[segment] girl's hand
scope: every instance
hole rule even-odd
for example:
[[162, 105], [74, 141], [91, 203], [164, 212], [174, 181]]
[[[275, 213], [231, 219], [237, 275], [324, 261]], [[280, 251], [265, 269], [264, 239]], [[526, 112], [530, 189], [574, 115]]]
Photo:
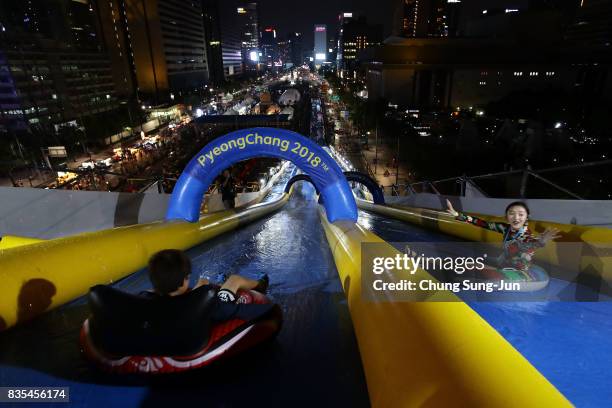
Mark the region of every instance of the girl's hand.
[[453, 207], [450, 201], [448, 199], [446, 200], [447, 208], [446, 212], [453, 216], [453, 217], [457, 217], [459, 214]]
[[543, 243], [547, 243], [547, 242], [561, 237], [559, 229], [552, 227], [554, 228], [548, 228], [539, 236], [541, 236], [541, 240]]

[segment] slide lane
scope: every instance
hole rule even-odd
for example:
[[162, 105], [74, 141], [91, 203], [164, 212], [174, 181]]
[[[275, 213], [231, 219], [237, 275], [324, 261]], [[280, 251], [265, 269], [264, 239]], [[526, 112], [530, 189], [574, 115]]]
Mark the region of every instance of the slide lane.
[[[230, 271], [253, 277], [269, 273], [271, 297], [282, 306], [284, 314], [284, 326], [276, 340], [246, 354], [201, 370], [161, 379], [153, 378], [113, 377], [97, 372], [81, 357], [78, 342], [79, 329], [88, 312], [85, 299], [81, 298], [0, 335], [0, 386], [70, 386], [72, 402], [89, 406], [151, 406], [159, 404], [201, 403], [207, 406], [232, 406], [241, 404], [262, 403], [272, 406], [313, 405], [325, 400], [328, 404], [357, 407], [369, 405], [367, 389], [351, 321], [336, 269], [320, 223], [313, 188], [308, 184], [295, 185], [293, 196], [282, 210], [269, 217], [208, 241], [187, 251], [193, 263], [193, 281], [201, 276], [214, 277], [217, 273]], [[114, 284], [121, 289], [135, 294], [151, 287], [144, 269]], [[270, 193], [269, 200], [282, 192], [283, 182]]]
[[[520, 352], [554, 385], [577, 407], [609, 407], [612, 400], [612, 376], [608, 373], [612, 363], [612, 302], [606, 300], [600, 302], [469, 302], [470, 307], [480, 315]], [[411, 224], [377, 214], [359, 210], [359, 224], [378, 235], [387, 242], [466, 242], [457, 238], [420, 228]], [[551, 285], [568, 285], [552, 278]]]

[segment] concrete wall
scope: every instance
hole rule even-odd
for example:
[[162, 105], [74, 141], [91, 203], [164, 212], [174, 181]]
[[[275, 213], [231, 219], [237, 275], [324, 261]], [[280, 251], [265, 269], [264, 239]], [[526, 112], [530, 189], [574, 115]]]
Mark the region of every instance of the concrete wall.
[[[140, 223], [147, 223], [164, 219], [171, 195], [154, 193], [125, 193], [55, 190], [28, 188], [0, 187], [0, 236], [13, 235], [46, 239]], [[280, 171], [273, 176], [260, 192], [237, 194], [236, 207], [256, 202], [264, 197], [288, 167], [289, 162], [285, 162]], [[223, 210], [220, 194], [214, 194], [207, 198], [209, 212]]]
[[414, 76], [415, 72], [413, 69], [401, 68], [391, 68], [393, 69], [369, 70], [367, 78], [367, 85], [369, 98], [373, 99], [384, 98], [392, 103], [405, 105], [414, 103]]
[[414, 79], [415, 71], [411, 69], [389, 69], [383, 71], [382, 76], [384, 93], [383, 97], [390, 101], [391, 103], [408, 105], [415, 103], [414, 98]]
[[[587, 225], [605, 227], [612, 227], [612, 200], [555, 200], [541, 199], [533, 200], [525, 199], [524, 201], [529, 206], [532, 219], [568, 224]], [[389, 204], [436, 209], [446, 209], [445, 199], [449, 198], [456, 210], [499, 216], [503, 215], [507, 205], [517, 199], [477, 198], [469, 198], [454, 196], [446, 196], [428, 193], [420, 193], [407, 196], [385, 196], [386, 202]]]
[[1, 187], [0, 192], [0, 235], [15, 235], [42, 238], [51, 238], [83, 232], [92, 231], [163, 219], [170, 195], [117, 193], [59, 190], [50, 190], [27, 188]]
[[[0, 187], [0, 236], [13, 235], [46, 239], [140, 223], [148, 223], [164, 219], [171, 195], [152, 193], [124, 193], [54, 190], [26, 188]], [[235, 206], [243, 206], [258, 199], [267, 192], [238, 193]], [[209, 212], [224, 210], [220, 194], [213, 194], [207, 198]]]

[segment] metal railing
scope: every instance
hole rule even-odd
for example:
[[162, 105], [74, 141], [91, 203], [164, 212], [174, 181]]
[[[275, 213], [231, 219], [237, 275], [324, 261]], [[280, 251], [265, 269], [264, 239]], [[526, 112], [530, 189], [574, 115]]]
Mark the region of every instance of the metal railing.
[[514, 170], [471, 176], [464, 175], [446, 178], [433, 181], [428, 180], [395, 186], [392, 186], [392, 190], [396, 195], [415, 194], [421, 192], [431, 192], [435, 194], [442, 195], [436, 185], [453, 181], [460, 185], [460, 195], [465, 196], [468, 185], [476, 190], [485, 197], [490, 197], [475, 181], [480, 180], [493, 179], [499, 177], [505, 177], [515, 175], [521, 175], [519, 191], [519, 198], [525, 198], [528, 184], [530, 176], [575, 199], [584, 200], [582, 196], [542, 176], [542, 173], [552, 173], [567, 170], [576, 170], [585, 168], [612, 164], [612, 160], [599, 161], [534, 170], [528, 167], [524, 169]]

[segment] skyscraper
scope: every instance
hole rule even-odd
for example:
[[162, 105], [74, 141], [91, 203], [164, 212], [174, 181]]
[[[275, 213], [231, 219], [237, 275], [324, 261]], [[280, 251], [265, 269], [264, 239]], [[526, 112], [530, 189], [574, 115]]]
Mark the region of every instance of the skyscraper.
[[261, 33], [261, 40], [262, 62], [266, 64], [268, 67], [272, 67], [274, 62], [278, 59], [277, 39], [276, 32], [275, 28], [269, 26], [265, 27]]
[[378, 46], [382, 43], [383, 31], [382, 25], [369, 25], [363, 15], [358, 18], [354, 18], [352, 13], [344, 13], [340, 20], [342, 23], [340, 31], [340, 39], [338, 43], [337, 62], [339, 70], [350, 70], [356, 68], [358, 61], [358, 55], [360, 51], [370, 47]]
[[456, 37], [459, 21], [459, 15], [462, 4], [461, 0], [398, 0], [394, 18], [393, 31], [394, 35], [407, 38], [450, 37]]
[[213, 84], [218, 85], [224, 82], [223, 58], [221, 40], [221, 32], [218, 0], [202, 0], [204, 28], [206, 42], [206, 51], [209, 74], [209, 81]]
[[0, 129], [10, 132], [27, 129], [38, 130], [47, 135], [55, 132], [59, 126], [67, 124], [84, 126], [87, 118], [119, 107], [115, 94], [115, 87], [109, 66], [109, 61], [95, 27], [95, 12], [88, 0], [51, 0], [46, 2], [14, 0], [3, 0], [0, 5]]
[[223, 65], [223, 72], [226, 79], [241, 75], [243, 71], [242, 46], [242, 28], [240, 25], [238, 15], [238, 9], [244, 3], [234, 0], [216, 0], [218, 11], [218, 24], [220, 28], [221, 44], [221, 49]]
[[105, 1], [97, 1], [92, 4], [96, 11], [98, 29], [101, 35], [101, 40], [110, 59], [113, 78], [115, 85], [117, 94], [123, 97], [136, 97], [137, 84], [136, 75], [136, 71], [133, 59], [133, 51], [131, 45], [126, 13], [125, 6], [125, 2], [121, 0], [107, 0]]
[[302, 39], [302, 34], [298, 32], [289, 34], [290, 42], [290, 46], [291, 60], [294, 65], [298, 66], [303, 64], [304, 60], [303, 44]]
[[206, 57], [206, 49], [201, 2], [193, 0], [186, 1], [176, 0], [124, 0], [130, 40], [139, 93], [143, 99], [147, 99], [155, 103], [169, 101], [171, 93], [190, 91], [203, 87], [208, 81], [208, 71]]
[[327, 61], [327, 26], [323, 24], [316, 24], [314, 27], [314, 48], [313, 53], [316, 64], [320, 64]]
[[422, 36], [422, 12], [421, 14], [421, 18], [419, 18], [419, 11], [422, 11], [422, 7], [419, 7], [419, 0], [399, 0], [395, 13], [393, 30], [395, 35], [408, 38], [413, 37], [418, 37]]
[[337, 50], [338, 46], [337, 37], [330, 32], [328, 36], [327, 37], [327, 62], [336, 65]]
[[292, 63], [291, 54], [291, 39], [292, 37], [291, 34], [282, 39], [277, 40], [278, 62], [284, 65], [288, 63]]
[[258, 54], [260, 46], [259, 39], [259, 31], [258, 6], [256, 2], [247, 3], [241, 4], [236, 8], [237, 20], [236, 20], [241, 32], [241, 50], [242, 58], [245, 68], [252, 69], [256, 67]]
[[353, 18], [353, 14], [349, 12], [344, 12], [338, 16], [339, 24], [337, 36], [336, 64], [339, 70], [342, 68], [343, 55], [344, 51], [344, 43], [343, 39], [344, 37], [345, 25]]
[[612, 2], [604, 0], [583, 0], [573, 23], [567, 30], [566, 37], [570, 42], [576, 45], [587, 46], [602, 46], [609, 47], [612, 43]]

